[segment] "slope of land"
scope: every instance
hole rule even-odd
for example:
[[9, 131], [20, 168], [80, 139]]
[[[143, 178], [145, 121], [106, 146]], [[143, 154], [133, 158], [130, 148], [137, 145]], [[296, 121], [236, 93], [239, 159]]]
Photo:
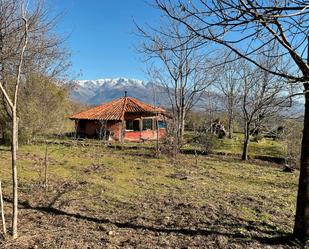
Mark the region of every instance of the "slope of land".
[[[180, 155], [175, 162], [165, 157], [157, 158], [153, 157], [153, 151], [146, 149], [133, 150], [129, 149], [118, 150], [112, 148], [52, 145], [48, 146], [49, 156], [48, 174], [49, 184], [47, 192], [41, 185], [44, 178], [43, 162], [45, 146], [41, 145], [21, 146], [19, 153], [20, 203], [19, 238], [15, 241], [0, 241], [1, 248], [173, 248], [297, 248], [297, 243], [288, 241], [292, 230], [294, 216], [298, 173], [284, 173], [278, 165], [262, 162], [244, 162], [224, 156], [199, 156], [197, 163], [193, 155]], [[7, 147], [0, 147], [0, 178], [3, 182], [4, 189], [6, 218], [10, 222], [11, 202], [10, 154]]]

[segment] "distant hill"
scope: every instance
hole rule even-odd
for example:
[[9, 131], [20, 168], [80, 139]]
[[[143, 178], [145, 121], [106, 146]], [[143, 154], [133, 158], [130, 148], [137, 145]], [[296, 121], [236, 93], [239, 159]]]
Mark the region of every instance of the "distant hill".
[[84, 80], [76, 81], [71, 94], [72, 100], [76, 101], [90, 105], [96, 105], [113, 100], [113, 99], [118, 98], [124, 96], [126, 90], [129, 97], [130, 96], [136, 98], [144, 102], [149, 103], [153, 103], [153, 87], [151, 83], [147, 83], [147, 84], [140, 80], [135, 79], [121, 78], [117, 78], [113, 79]]

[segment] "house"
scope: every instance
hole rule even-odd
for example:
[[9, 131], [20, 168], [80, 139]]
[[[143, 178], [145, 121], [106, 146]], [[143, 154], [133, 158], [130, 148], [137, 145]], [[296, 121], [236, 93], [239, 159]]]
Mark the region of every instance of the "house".
[[142, 102], [134, 98], [126, 96], [112, 101], [70, 116], [69, 118], [75, 121], [76, 132], [78, 136], [91, 138], [98, 137], [109, 140], [128, 141], [137, 141], [154, 140], [162, 137], [166, 135], [166, 120], [168, 117], [165, 110]]

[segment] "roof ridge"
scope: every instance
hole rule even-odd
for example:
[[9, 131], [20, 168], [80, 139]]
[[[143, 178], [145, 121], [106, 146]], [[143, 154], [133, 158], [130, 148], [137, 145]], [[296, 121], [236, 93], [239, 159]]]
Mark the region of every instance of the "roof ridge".
[[98, 110], [98, 114], [104, 114], [102, 113], [106, 112], [106, 108], [109, 108], [115, 106], [117, 103], [118, 99], [115, 100], [110, 102], [108, 102], [106, 103], [101, 105], [100, 107], [102, 108]]
[[146, 103], [144, 103], [141, 101], [137, 99], [133, 98], [131, 98], [131, 101], [134, 101], [132, 102], [142, 107], [141, 105], [145, 105], [153, 108], [153, 106]]
[[127, 99], [129, 97], [124, 97], [124, 100], [123, 107], [120, 119], [123, 120], [124, 119], [125, 109], [126, 111]]

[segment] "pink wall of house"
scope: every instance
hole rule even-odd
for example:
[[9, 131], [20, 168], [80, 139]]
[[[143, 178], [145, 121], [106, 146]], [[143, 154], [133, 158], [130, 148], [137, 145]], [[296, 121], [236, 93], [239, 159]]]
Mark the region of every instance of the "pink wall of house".
[[[153, 140], [157, 139], [157, 131], [155, 130], [146, 130], [144, 131], [125, 131], [125, 135], [124, 140], [127, 141], [138, 141], [149, 140]], [[159, 138], [161, 138], [166, 135], [166, 129], [159, 129]]]
[[[102, 125], [99, 121], [89, 120], [80, 120], [76, 122], [76, 130], [80, 135], [88, 137], [93, 137], [97, 136], [100, 129]], [[124, 137], [124, 141], [136, 141], [134, 142], [149, 140], [153, 140], [157, 139], [157, 131], [155, 128], [152, 130], [143, 130], [137, 131], [129, 130], [125, 130]], [[106, 124], [106, 128], [110, 133], [110, 138], [114, 140], [120, 140], [121, 136], [122, 122], [120, 121], [108, 120]], [[143, 118], [149, 119], [153, 119], [153, 125], [155, 117], [146, 115], [141, 117], [141, 114], [132, 114], [134, 115], [127, 114], [125, 116], [125, 120], [139, 120], [141, 125]], [[160, 128], [158, 137], [161, 138], [166, 135], [166, 128]]]

